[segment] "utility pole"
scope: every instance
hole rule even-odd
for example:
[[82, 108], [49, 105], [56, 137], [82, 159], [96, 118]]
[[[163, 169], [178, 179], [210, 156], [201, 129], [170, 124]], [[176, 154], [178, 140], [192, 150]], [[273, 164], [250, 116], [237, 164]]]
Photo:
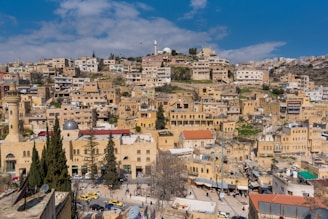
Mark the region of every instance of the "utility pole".
[[222, 137], [221, 152], [221, 157], [222, 155], [221, 160], [221, 187], [219, 196], [220, 200], [223, 200], [224, 196], [225, 195], [223, 190], [224, 174], [224, 147], [225, 141], [224, 136], [224, 132], [222, 132]]

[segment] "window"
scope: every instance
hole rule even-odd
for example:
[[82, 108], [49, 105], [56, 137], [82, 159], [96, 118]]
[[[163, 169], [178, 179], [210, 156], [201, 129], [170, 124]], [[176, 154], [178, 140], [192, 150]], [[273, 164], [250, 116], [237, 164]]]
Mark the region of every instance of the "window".
[[26, 157], [26, 151], [23, 151], [23, 157]]
[[150, 154], [150, 150], [146, 150], [146, 154]]
[[148, 162], [150, 162], [150, 157], [147, 157], [146, 160]]
[[77, 149], [77, 155], [81, 154], [79, 153], [79, 149]]
[[73, 149], [73, 155], [76, 155], [76, 151], [77, 150]]
[[27, 157], [30, 157], [30, 151], [27, 151]]
[[137, 162], [141, 162], [141, 158], [139, 156], [137, 159]]
[[137, 150], [137, 154], [141, 154], [141, 151], [139, 150]]
[[88, 150], [86, 148], [84, 151], [84, 154], [87, 154], [88, 152]]

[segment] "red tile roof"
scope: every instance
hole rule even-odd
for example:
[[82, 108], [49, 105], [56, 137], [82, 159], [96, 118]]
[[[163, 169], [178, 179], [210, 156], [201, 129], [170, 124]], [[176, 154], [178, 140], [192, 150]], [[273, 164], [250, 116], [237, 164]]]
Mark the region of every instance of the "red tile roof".
[[[94, 135], [109, 135], [110, 131], [113, 135], [118, 134], [130, 134], [130, 130], [128, 129], [122, 129], [118, 130], [93, 130]], [[89, 130], [83, 130], [81, 131], [82, 135], [90, 135], [91, 131]], [[41, 137], [46, 136], [46, 131], [43, 131], [39, 132], [38, 136]], [[49, 132], [50, 137], [53, 133], [53, 131], [49, 131]]]
[[[130, 130], [128, 129], [122, 129], [118, 130], [93, 130], [94, 135], [109, 135], [111, 132], [114, 136], [114, 134], [130, 134]], [[92, 131], [90, 130], [82, 130], [82, 135], [90, 135]]]
[[[288, 205], [303, 206], [307, 206], [305, 197], [301, 196], [295, 196], [280, 194], [264, 194], [250, 193], [249, 196], [250, 199], [257, 211], [259, 210], [259, 202], [266, 202], [280, 204]], [[322, 205], [323, 208], [325, 206], [321, 204], [320, 199], [318, 205]]]
[[193, 130], [191, 131], [183, 131], [183, 135], [185, 139], [193, 140], [194, 139], [212, 139], [215, 137], [211, 134], [213, 133], [209, 130]]

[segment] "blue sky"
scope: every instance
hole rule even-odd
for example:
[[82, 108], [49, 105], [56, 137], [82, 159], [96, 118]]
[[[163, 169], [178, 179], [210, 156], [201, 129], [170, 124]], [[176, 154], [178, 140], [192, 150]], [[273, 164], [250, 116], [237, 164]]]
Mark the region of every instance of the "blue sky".
[[153, 52], [153, 41], [157, 40], [159, 50], [168, 47], [188, 55], [188, 48], [210, 47], [215, 50], [220, 57], [228, 58], [234, 63], [278, 57], [298, 58], [311, 55], [318, 56], [328, 54], [328, 0], [277, 0], [273, 1], [255, 0], [151, 0], [136, 1], [130, 0], [125, 1], [95, 0], [35, 0], [31, 1], [21, 0], [0, 0], [0, 63], [15, 61], [20, 57], [21, 61], [37, 61], [42, 57], [46, 58], [61, 57], [76, 59], [81, 56], [91, 56], [94, 50], [97, 57], [108, 58], [110, 53], [126, 57], [147, 55]]

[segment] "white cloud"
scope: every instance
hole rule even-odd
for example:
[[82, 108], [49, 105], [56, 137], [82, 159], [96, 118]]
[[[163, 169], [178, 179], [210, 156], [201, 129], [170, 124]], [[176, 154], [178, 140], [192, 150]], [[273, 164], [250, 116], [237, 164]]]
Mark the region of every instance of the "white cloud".
[[284, 42], [265, 42], [267, 43], [262, 43], [241, 48], [232, 50], [227, 50], [219, 51], [219, 56], [227, 58], [230, 60], [234, 63], [238, 63], [250, 61], [262, 60], [267, 58], [271, 58], [275, 56], [277, 56], [273, 53], [280, 47], [286, 45], [286, 43]]
[[96, 55], [103, 58], [108, 57], [110, 53], [126, 56], [139, 56], [148, 54], [153, 52], [153, 41], [157, 40], [159, 49], [167, 47], [183, 52], [187, 53], [188, 48], [197, 46], [200, 38], [205, 41], [211, 40], [211, 36], [205, 32], [196, 32], [180, 28], [170, 21], [166, 19], [157, 17], [149, 19], [145, 19], [139, 14], [145, 10], [151, 10], [151, 8], [141, 4], [136, 5], [120, 2], [101, 0], [66, 0], [61, 3], [59, 8], [54, 11], [59, 17], [51, 22], [40, 22], [40, 28], [23, 35], [18, 35], [0, 42], [0, 46], [3, 50], [9, 52], [0, 54], [0, 63], [11, 61], [21, 57], [21, 61], [36, 61], [42, 57], [48, 58], [55, 57], [77, 58], [84, 55], [91, 55], [94, 50]]
[[205, 8], [207, 4], [207, 0], [191, 0], [191, 4], [190, 2], [192, 8], [195, 10], [201, 9]]
[[[7, 52], [0, 53], [0, 63], [15, 61], [19, 57], [24, 61], [36, 61], [42, 58], [62, 57], [75, 59], [81, 56], [91, 56], [94, 50], [97, 57], [107, 58], [110, 53], [127, 57], [132, 56], [142, 56], [153, 52], [153, 42], [157, 39], [159, 51], [165, 47], [169, 47], [183, 53], [188, 54], [188, 49], [192, 47], [200, 47], [204, 45], [209, 45], [213, 48], [217, 47], [213, 42], [226, 36], [228, 32], [227, 27], [219, 26], [213, 28], [205, 32], [199, 32], [181, 28], [174, 23], [165, 18], [157, 17], [146, 19], [142, 17], [142, 13], [153, 9], [145, 4], [130, 4], [119, 1], [95, 0], [64, 0], [55, 11], [57, 17], [51, 21], [40, 21], [40, 27], [32, 31], [28, 30], [23, 30], [24, 34], [18, 35], [8, 38], [0, 38], [0, 49]], [[240, 49], [221, 51], [217, 50], [218, 55], [234, 60], [241, 60], [265, 57], [271, 56], [271, 53], [278, 47], [284, 44], [280, 42], [261, 44]], [[199, 8], [206, 7], [206, 1], [192, 1], [195, 8]]]
[[190, 5], [192, 9], [192, 10], [184, 14], [182, 18], [180, 19], [191, 19], [196, 15], [199, 10], [206, 8], [207, 2], [207, 0], [192, 0], [190, 1]]

